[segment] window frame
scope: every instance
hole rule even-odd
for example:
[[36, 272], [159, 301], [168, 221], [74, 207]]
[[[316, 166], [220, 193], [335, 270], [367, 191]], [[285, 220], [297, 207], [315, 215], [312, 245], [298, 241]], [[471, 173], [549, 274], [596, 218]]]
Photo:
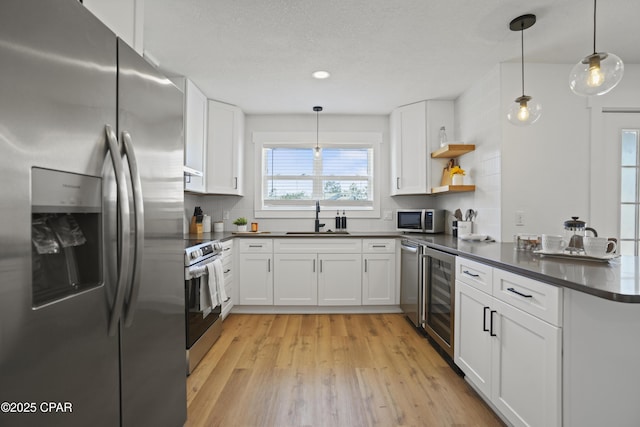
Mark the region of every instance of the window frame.
[[[630, 255], [638, 256], [640, 252], [640, 129], [634, 128], [622, 128], [620, 131], [619, 145], [620, 143], [619, 152], [620, 154], [618, 159], [620, 167], [619, 184], [619, 192], [618, 197], [619, 205], [618, 226], [619, 246], [624, 242], [630, 242], [633, 247], [633, 254]], [[622, 180], [623, 170], [635, 169], [635, 190], [634, 201], [622, 201]], [[624, 141], [624, 133], [630, 133], [635, 134], [635, 145], [636, 155], [635, 164], [631, 165], [626, 165], [622, 163], [622, 145]], [[622, 211], [624, 206], [633, 206], [634, 210], [634, 229], [632, 238], [623, 237], [622, 228]], [[620, 247], [617, 252], [621, 253]]]
[[[315, 216], [315, 204], [306, 202], [292, 203], [288, 206], [267, 208], [263, 203], [265, 187], [263, 180], [264, 163], [263, 148], [273, 146], [297, 148], [313, 148], [316, 144], [316, 132], [253, 132], [254, 152], [254, 176], [255, 180], [254, 205], [254, 218], [303, 218]], [[378, 132], [322, 132], [318, 141], [321, 148], [371, 148], [373, 152], [372, 178], [371, 183], [373, 187], [371, 207], [363, 209], [356, 201], [341, 201], [337, 203], [320, 200], [321, 210], [330, 211], [330, 215], [320, 215], [324, 217], [333, 217], [336, 209], [348, 211], [351, 217], [358, 218], [380, 218], [380, 165], [382, 134]], [[293, 207], [298, 203], [300, 207]]]

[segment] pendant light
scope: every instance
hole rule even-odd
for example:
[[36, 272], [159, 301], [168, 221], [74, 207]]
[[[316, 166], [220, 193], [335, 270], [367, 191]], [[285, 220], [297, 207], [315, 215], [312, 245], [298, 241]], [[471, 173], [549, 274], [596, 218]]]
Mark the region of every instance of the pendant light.
[[621, 81], [624, 71], [624, 65], [621, 59], [614, 54], [603, 52], [596, 52], [596, 0], [594, 0], [593, 37], [593, 54], [586, 57], [573, 67], [570, 74], [569, 81], [570, 88], [574, 93], [584, 96], [601, 95], [610, 91]]
[[532, 14], [525, 14], [514, 19], [510, 22], [509, 27], [512, 31], [521, 31], [521, 54], [522, 88], [522, 96], [515, 99], [515, 104], [512, 104], [508, 111], [507, 116], [510, 123], [519, 126], [526, 126], [534, 123], [540, 118], [542, 110], [542, 105], [533, 100], [531, 96], [525, 95], [524, 88], [524, 49], [523, 34], [524, 30], [529, 28], [535, 24], [536, 20], [536, 16]]
[[319, 146], [319, 114], [323, 109], [323, 107], [319, 106], [314, 106], [312, 110], [316, 112], [316, 146], [314, 150], [314, 155], [315, 157], [319, 157], [321, 152], [321, 150]]

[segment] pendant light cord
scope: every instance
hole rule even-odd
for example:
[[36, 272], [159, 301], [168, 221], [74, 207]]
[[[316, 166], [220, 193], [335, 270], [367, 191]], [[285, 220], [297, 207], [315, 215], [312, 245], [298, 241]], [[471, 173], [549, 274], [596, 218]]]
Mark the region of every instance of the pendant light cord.
[[523, 39], [524, 25], [524, 21], [522, 21], [521, 24], [521, 60], [522, 80], [522, 94], [523, 98], [525, 96], [524, 85], [525, 78], [524, 73], [524, 43]]
[[596, 51], [596, 6], [597, 0], [594, 0], [594, 7], [593, 26], [594, 30], [593, 33], [594, 33], [593, 40], [593, 52], [595, 55]]
[[317, 109], [316, 114], [316, 150], [318, 150], [319, 144], [319, 112]]

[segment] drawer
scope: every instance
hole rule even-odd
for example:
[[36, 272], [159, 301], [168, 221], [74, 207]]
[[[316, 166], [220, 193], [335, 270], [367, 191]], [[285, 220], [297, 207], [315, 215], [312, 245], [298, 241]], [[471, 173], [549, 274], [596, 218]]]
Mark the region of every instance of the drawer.
[[[224, 258], [228, 258], [232, 256], [233, 245], [231, 240], [227, 242], [223, 242], [222, 245], [222, 257]], [[229, 243], [231, 244], [226, 244]]]
[[234, 273], [233, 269], [229, 268], [224, 268], [223, 271], [224, 272], [223, 275], [224, 282], [227, 283], [231, 282], [233, 279], [233, 273]]
[[501, 270], [497, 268], [493, 270], [493, 296], [517, 308], [556, 326], [561, 326], [562, 294], [562, 289], [558, 287], [532, 279]]
[[273, 249], [273, 243], [272, 239], [240, 239], [239, 244], [239, 249], [241, 253], [272, 253]]
[[460, 256], [456, 256], [456, 279], [490, 295], [492, 294], [492, 276], [493, 268], [485, 264], [466, 259]]
[[394, 253], [396, 249], [396, 239], [363, 239], [363, 243], [362, 248], [363, 253]]
[[225, 269], [228, 268], [230, 268], [233, 264], [233, 257], [230, 256], [225, 258], [223, 256], [222, 260], [222, 264]]

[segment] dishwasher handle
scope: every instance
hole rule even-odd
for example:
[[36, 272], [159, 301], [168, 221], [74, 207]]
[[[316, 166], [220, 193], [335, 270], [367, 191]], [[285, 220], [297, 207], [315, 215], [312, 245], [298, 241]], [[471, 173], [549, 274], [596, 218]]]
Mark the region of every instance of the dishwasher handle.
[[404, 242], [402, 242], [401, 245], [401, 251], [413, 253], [418, 253], [420, 249], [420, 246], [418, 245], [410, 244], [408, 245]]

